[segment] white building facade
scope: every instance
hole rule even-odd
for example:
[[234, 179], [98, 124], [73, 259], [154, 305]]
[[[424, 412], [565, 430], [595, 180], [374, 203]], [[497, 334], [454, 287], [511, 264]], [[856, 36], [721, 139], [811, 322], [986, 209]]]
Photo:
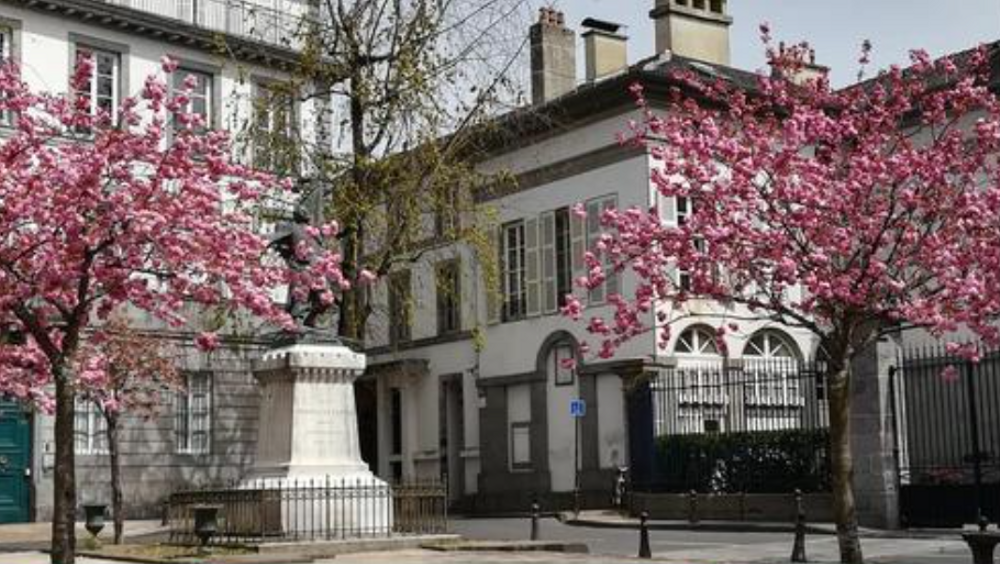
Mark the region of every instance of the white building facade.
[[[751, 88], [755, 75], [728, 67], [728, 16], [723, 2], [658, 1], [651, 15], [656, 20], [659, 55], [628, 68], [624, 40], [613, 23], [589, 21], [584, 38], [586, 81], [575, 81], [575, 36], [558, 12], [545, 9], [531, 30], [533, 107], [502, 118], [500, 128], [511, 132], [507, 142], [495, 145], [479, 167], [484, 173], [505, 171], [515, 177], [515, 188], [483, 198], [482, 204], [494, 210], [499, 283], [491, 291], [482, 258], [465, 246], [442, 246], [425, 253], [422, 259], [377, 284], [373, 291], [377, 308], [368, 330], [370, 369], [359, 385], [361, 421], [368, 426], [368, 459], [385, 479], [447, 477], [452, 499], [474, 511], [524, 511], [538, 498], [549, 508], [569, 506], [577, 489], [587, 505], [607, 504], [616, 468], [630, 465], [627, 394], [635, 382], [669, 373], [697, 378], [701, 365], [723, 366], [765, 359], [806, 360], [816, 347], [809, 334], [766, 322], [740, 322], [740, 330], [726, 335], [724, 349], [716, 345], [715, 330], [742, 312], [715, 303], [691, 302], [683, 312], [669, 311], [673, 336], [666, 350], [657, 347], [658, 328], [632, 340], [607, 361], [580, 354], [580, 342], [594, 343], [582, 322], [574, 322], [558, 312], [567, 293], [582, 293], [572, 282], [584, 272], [582, 256], [600, 234], [599, 213], [606, 208], [658, 208], [665, 222], [683, 222], [690, 205], [660, 196], [650, 180], [656, 161], [644, 150], [619, 144], [616, 135], [640, 118], [627, 87], [639, 81], [656, 111], [668, 111], [669, 71], [682, 69], [717, 76]], [[716, 415], [702, 406], [685, 415], [683, 405], [670, 413], [673, 432], [709, 432], [727, 428], [726, 398]], [[610, 294], [633, 295], [635, 280], [626, 271], [587, 294], [585, 315], [614, 315], [606, 300]], [[759, 403], [793, 412], [805, 392], [784, 382], [759, 391]], [[586, 402], [586, 415], [576, 419], [569, 411], [574, 399]], [[586, 218], [577, 217], [570, 207], [583, 203]], [[577, 357], [576, 369], [565, 368], [561, 359]], [[709, 398], [687, 398], [686, 405], [705, 404]], [[654, 312], [645, 323], [656, 328]]]
[[[233, 132], [242, 157], [264, 167], [274, 164], [262, 142], [240, 140], [249, 123], [257, 124], [267, 135], [289, 135], [305, 142], [325, 142], [319, 131], [326, 109], [318, 97], [306, 102], [273, 96], [272, 86], [288, 81], [299, 54], [295, 51], [303, 19], [313, 14], [307, 0], [116, 0], [107, 2], [60, 0], [25, 2], [12, 0], [0, 2], [0, 55], [21, 65], [23, 78], [32, 90], [65, 93], [78, 57], [92, 57], [96, 64], [90, 94], [93, 108], [115, 108], [124, 97], [138, 93], [146, 76], [159, 73], [164, 55], [179, 60], [179, 67], [168, 80], [178, 89], [189, 75], [196, 77], [191, 110], [203, 114], [210, 127]], [[212, 355], [200, 354], [191, 346], [192, 334], [164, 330], [140, 316], [135, 321], [186, 351], [182, 363], [188, 389], [177, 394], [157, 417], [126, 420], [121, 438], [125, 501], [130, 517], [157, 516], [167, 494], [177, 486], [239, 479], [254, 459], [258, 395], [248, 364], [258, 349], [252, 342], [232, 343]], [[0, 523], [47, 519], [51, 513], [54, 452], [52, 418], [38, 412], [26, 412], [0, 398]], [[76, 424], [77, 475], [80, 504], [110, 501], [104, 420], [92, 405], [80, 402]], [[302, 171], [279, 170], [284, 174]]]

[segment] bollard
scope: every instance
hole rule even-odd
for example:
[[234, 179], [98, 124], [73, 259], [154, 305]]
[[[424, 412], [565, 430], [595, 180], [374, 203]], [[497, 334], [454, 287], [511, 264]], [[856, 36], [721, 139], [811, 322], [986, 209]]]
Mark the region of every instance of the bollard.
[[698, 493], [694, 490], [690, 490], [688, 497], [688, 519], [691, 524], [696, 524], [699, 522], [698, 509]]
[[795, 534], [793, 548], [790, 561], [796, 563], [807, 562], [805, 546], [805, 537], [806, 519], [803, 501], [803, 496], [801, 490], [795, 489], [795, 496], [796, 511], [795, 522]]
[[530, 540], [535, 541], [539, 540], [539, 519], [540, 509], [539, 504], [536, 502], [532, 504], [531, 513], [531, 521]]
[[640, 540], [638, 558], [647, 559], [651, 559], [651, 553], [649, 537], [648, 525], [647, 523], [649, 515], [647, 511], [643, 511], [640, 515]]

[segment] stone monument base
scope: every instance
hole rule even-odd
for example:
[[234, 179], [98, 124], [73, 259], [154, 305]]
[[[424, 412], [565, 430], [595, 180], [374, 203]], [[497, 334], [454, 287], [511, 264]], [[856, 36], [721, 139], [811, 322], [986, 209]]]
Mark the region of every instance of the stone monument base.
[[393, 501], [391, 487], [372, 473], [360, 455], [353, 383], [365, 369], [365, 357], [338, 343], [312, 343], [283, 344], [266, 352], [254, 365], [254, 374], [262, 390], [256, 464], [239, 488], [263, 499], [266, 529], [288, 536], [312, 538], [339, 538], [388, 535], [393, 529]]

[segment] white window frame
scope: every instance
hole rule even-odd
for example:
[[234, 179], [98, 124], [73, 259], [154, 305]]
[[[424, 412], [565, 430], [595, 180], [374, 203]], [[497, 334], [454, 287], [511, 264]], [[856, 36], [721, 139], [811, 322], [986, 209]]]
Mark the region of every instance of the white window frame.
[[[208, 454], [212, 450], [213, 380], [210, 372], [193, 372], [186, 375], [184, 389], [177, 392], [175, 399], [174, 418], [174, 433], [176, 452], [180, 454]], [[204, 434], [204, 439], [200, 445], [196, 440], [197, 434]], [[203, 411], [196, 409], [196, 401], [204, 405]], [[205, 387], [196, 389], [196, 381]]]
[[74, 452], [79, 455], [96, 455], [108, 453], [107, 437], [106, 432], [107, 427], [106, 420], [98, 407], [94, 402], [78, 398], [76, 402], [76, 409], [74, 429]]
[[171, 79], [172, 90], [175, 94], [180, 93], [183, 89], [183, 84], [187, 76], [192, 75], [197, 76], [201, 79], [204, 79], [204, 92], [200, 92], [196, 89], [192, 91], [189, 95], [190, 100], [188, 106], [185, 110], [191, 112], [195, 97], [204, 99], [205, 105], [204, 121], [206, 129], [212, 129], [216, 112], [214, 91], [216, 78], [214, 74], [206, 71], [188, 67], [182, 65], [177, 68]]
[[[526, 229], [524, 220], [519, 220], [504, 224], [501, 231], [502, 243], [501, 265], [502, 285], [502, 321], [516, 321], [527, 317], [527, 256]], [[511, 236], [513, 231], [513, 245]]]
[[99, 74], [100, 57], [109, 57], [112, 63], [111, 82], [111, 107], [110, 114], [112, 119], [116, 119], [117, 110], [120, 104], [122, 56], [120, 52], [92, 46], [85, 43], [76, 45], [75, 55], [77, 59], [84, 53], [88, 53], [95, 58], [93, 74], [90, 78], [89, 91], [83, 93], [89, 98], [91, 115], [96, 115], [100, 106], [99, 101], [99, 84], [103, 75]]
[[[254, 81], [252, 107], [252, 117], [256, 133], [252, 149], [253, 164], [262, 168], [275, 168], [274, 140], [279, 133], [277, 129], [277, 110], [279, 100], [286, 111], [285, 128], [280, 134], [290, 143], [294, 142], [300, 130], [298, 119], [299, 108], [293, 95], [282, 92], [276, 92], [277, 82], [264, 79]], [[267, 137], [267, 147], [259, 146], [260, 138], [264, 133]], [[263, 160], [267, 161], [266, 166], [260, 164]]]
[[[0, 63], [5, 64], [14, 57], [13, 49], [14, 35], [14, 31], [12, 27], [0, 22]], [[0, 111], [0, 125], [11, 125], [13, 121], [10, 111]]]

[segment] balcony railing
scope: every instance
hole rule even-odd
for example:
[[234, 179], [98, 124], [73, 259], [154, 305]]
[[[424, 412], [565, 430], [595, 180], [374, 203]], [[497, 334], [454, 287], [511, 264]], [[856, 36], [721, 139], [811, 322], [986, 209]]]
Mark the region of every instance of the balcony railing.
[[300, 48], [310, 15], [309, 0], [104, 0], [109, 3], [181, 21], [205, 29], [292, 49]]

